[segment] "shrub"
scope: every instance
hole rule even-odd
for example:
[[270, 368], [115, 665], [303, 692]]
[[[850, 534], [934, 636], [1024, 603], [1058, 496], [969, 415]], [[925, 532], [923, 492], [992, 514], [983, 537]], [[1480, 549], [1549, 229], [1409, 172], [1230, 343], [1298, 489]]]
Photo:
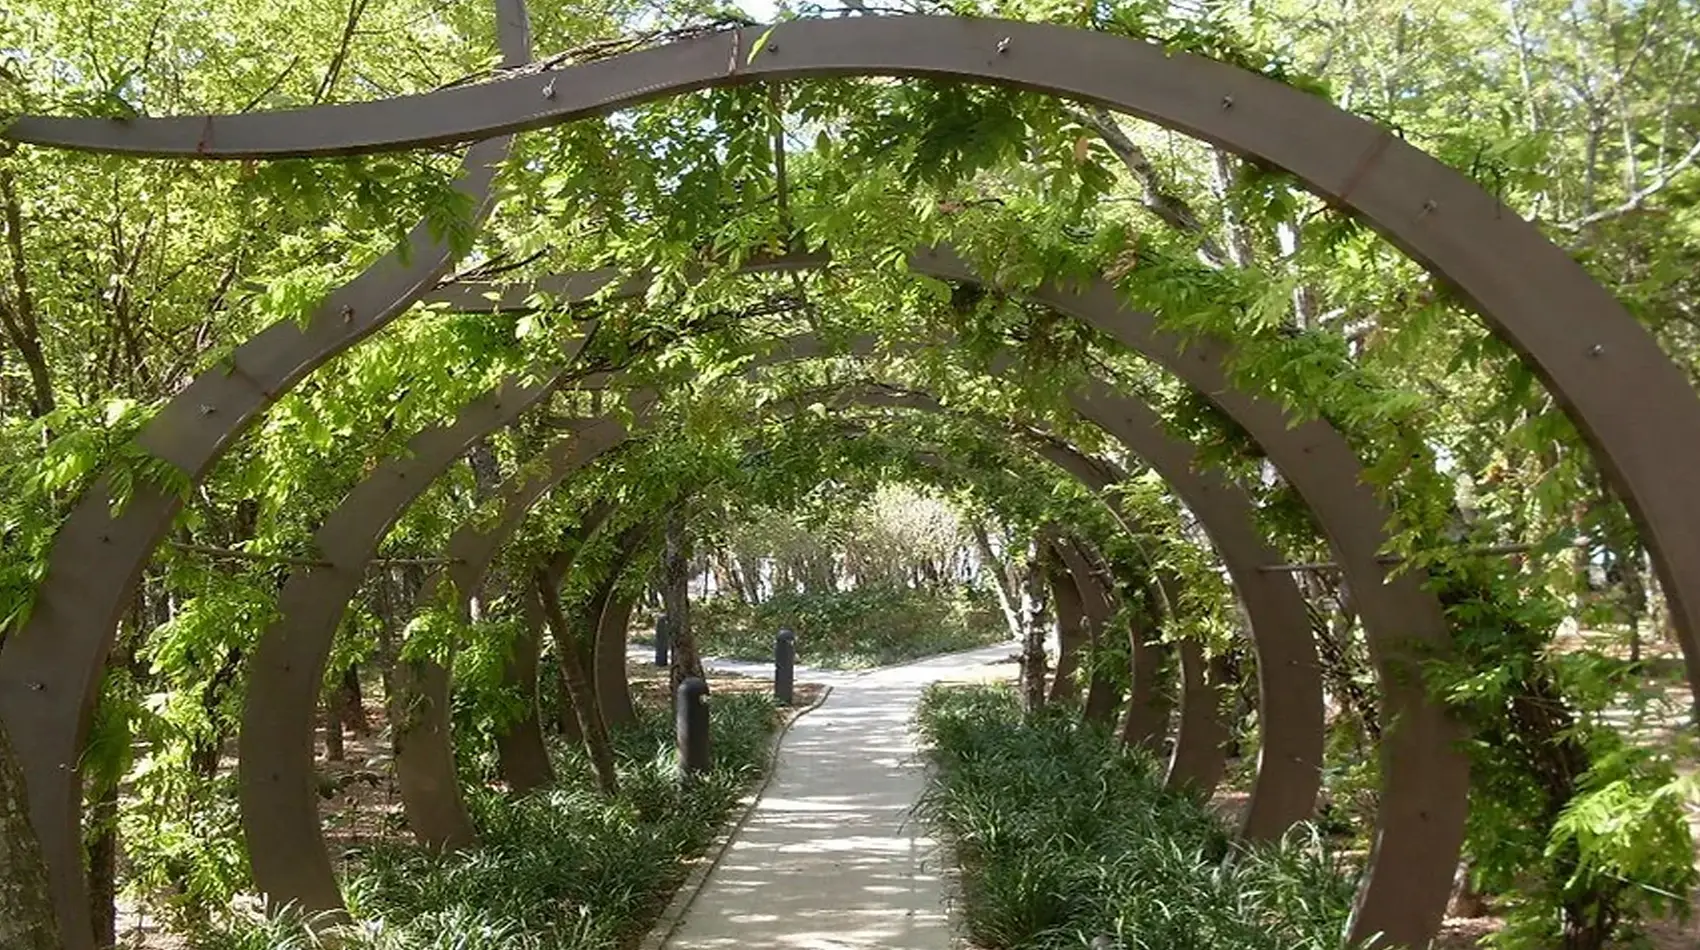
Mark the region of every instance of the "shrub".
[[750, 660], [770, 660], [777, 631], [785, 626], [797, 632], [798, 662], [821, 668], [869, 668], [998, 643], [1009, 637], [1001, 617], [980, 592], [966, 589], [937, 591], [888, 586], [873, 586], [832, 593], [782, 593], [756, 606], [730, 597], [718, 597], [693, 606], [693, 624], [703, 651], [711, 655]]
[[[338, 935], [338, 945], [353, 950], [581, 950], [624, 945], [648, 927], [685, 875], [684, 861], [703, 852], [728, 817], [744, 787], [765, 768], [767, 743], [779, 720], [768, 696], [734, 693], [715, 699], [710, 710], [716, 767], [706, 779], [685, 786], [678, 781], [671, 717], [663, 711], [643, 710], [638, 724], [614, 735], [623, 792], [611, 800], [595, 792], [587, 759], [578, 747], [560, 750], [558, 765], [563, 784], [517, 800], [488, 789], [469, 790], [469, 805], [481, 834], [480, 847], [465, 852], [436, 856], [412, 844], [388, 843], [363, 852], [343, 886], [355, 922]], [[213, 950], [313, 947], [298, 916], [285, 915], [269, 921], [246, 921], [200, 941]]]

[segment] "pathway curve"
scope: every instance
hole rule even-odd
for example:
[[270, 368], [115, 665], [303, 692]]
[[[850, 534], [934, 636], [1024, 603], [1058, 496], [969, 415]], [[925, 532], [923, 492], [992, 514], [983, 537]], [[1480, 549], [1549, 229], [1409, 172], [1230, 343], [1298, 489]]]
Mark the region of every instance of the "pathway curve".
[[664, 946], [669, 950], [864, 950], [949, 950], [953, 940], [934, 843], [909, 812], [923, 790], [925, 775], [909, 726], [917, 698], [927, 683], [1010, 675], [1015, 644], [1001, 645], [853, 675], [809, 671], [809, 680], [832, 683], [833, 693], [822, 707], [797, 721], [784, 740], [773, 776], [758, 805], [702, 888], [679, 927]]

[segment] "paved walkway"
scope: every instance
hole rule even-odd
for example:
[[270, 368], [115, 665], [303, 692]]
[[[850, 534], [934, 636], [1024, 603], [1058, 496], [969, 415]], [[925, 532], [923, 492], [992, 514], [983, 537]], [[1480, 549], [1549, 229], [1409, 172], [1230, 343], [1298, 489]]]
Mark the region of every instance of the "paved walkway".
[[703, 887], [678, 930], [664, 946], [669, 950], [745, 948], [752, 950], [948, 950], [953, 944], [934, 844], [909, 812], [924, 787], [924, 774], [908, 725], [921, 690], [930, 682], [1010, 675], [1013, 664], [992, 665], [1016, 652], [1012, 643], [857, 675], [810, 671], [806, 679], [834, 685], [826, 704], [797, 721], [783, 742], [774, 775], [757, 807]]

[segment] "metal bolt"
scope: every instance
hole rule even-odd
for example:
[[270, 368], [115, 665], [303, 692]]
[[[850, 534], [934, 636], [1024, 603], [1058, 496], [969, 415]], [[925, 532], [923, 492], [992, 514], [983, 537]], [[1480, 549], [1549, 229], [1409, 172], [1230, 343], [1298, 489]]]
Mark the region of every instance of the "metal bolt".
[[1230, 95], [1224, 95], [1221, 101], [1221, 105], [1224, 110], [1231, 109], [1234, 104], [1234, 98]]
[[1424, 216], [1437, 210], [1438, 206], [1437, 202], [1430, 198], [1423, 203], [1420, 217]]
[[33, 691], [45, 691], [46, 687], [45, 683], [38, 681], [30, 681], [28, 684], [28, 688]]
[[997, 52], [1000, 54], [1005, 54], [1008, 52], [1011, 42], [1011, 38], [1007, 36], [1001, 39], [1000, 39], [997, 45]]
[[216, 412], [216, 408], [214, 406], [206, 404], [199, 405], [199, 413], [204, 416], [212, 415]]
[[1598, 357], [1602, 355], [1604, 351], [1603, 344], [1596, 343], [1590, 347], [1589, 352], [1590, 356], [1594, 357]]
[[344, 305], [341, 311], [342, 318], [346, 323], [352, 320], [355, 314], [353, 307], [349, 305]]
[[555, 79], [551, 78], [542, 90], [542, 97], [547, 100], [552, 100], [555, 96]]

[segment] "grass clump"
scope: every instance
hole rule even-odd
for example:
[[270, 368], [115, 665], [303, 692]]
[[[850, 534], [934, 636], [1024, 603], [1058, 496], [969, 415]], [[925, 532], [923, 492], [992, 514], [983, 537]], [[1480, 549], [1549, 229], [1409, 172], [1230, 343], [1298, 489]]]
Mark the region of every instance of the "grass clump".
[[1340, 947], [1354, 887], [1318, 834], [1297, 829], [1279, 844], [1249, 847], [1236, 844], [1224, 824], [1199, 801], [1164, 790], [1162, 770], [1148, 754], [1124, 748], [1108, 732], [1083, 725], [1065, 709], [1051, 709], [1024, 720], [1015, 691], [1007, 686], [957, 685], [929, 687], [919, 707], [918, 722], [936, 770], [920, 806], [923, 815], [952, 842], [961, 868], [961, 906], [971, 940], [986, 950], [1085, 948], [1101, 935], [1125, 950], [1305, 950]]
[[[611, 799], [595, 791], [586, 755], [577, 747], [559, 750], [560, 786], [517, 799], [483, 788], [468, 790], [469, 804], [480, 833], [480, 846], [465, 852], [436, 856], [411, 843], [393, 842], [359, 853], [342, 886], [355, 922], [323, 936], [343, 950], [597, 950], [633, 945], [651, 925], [686, 874], [685, 861], [703, 852], [729, 817], [742, 791], [766, 768], [766, 749], [780, 718], [770, 699], [762, 694], [731, 694], [713, 699], [711, 717], [715, 769], [706, 778], [683, 786], [678, 779], [671, 717], [659, 710], [643, 710], [638, 725], [615, 734], [622, 793]], [[245, 921], [199, 942], [209, 950], [301, 950], [319, 946], [299, 915], [283, 914], [268, 920]]]
[[824, 669], [865, 669], [994, 644], [1009, 638], [1001, 615], [982, 592], [969, 589], [919, 589], [900, 586], [867, 586], [843, 591], [820, 593], [782, 592], [754, 606], [734, 597], [721, 596], [693, 606], [692, 622], [703, 651], [709, 655], [748, 660], [771, 660], [776, 633], [784, 626], [796, 631], [798, 663]]

